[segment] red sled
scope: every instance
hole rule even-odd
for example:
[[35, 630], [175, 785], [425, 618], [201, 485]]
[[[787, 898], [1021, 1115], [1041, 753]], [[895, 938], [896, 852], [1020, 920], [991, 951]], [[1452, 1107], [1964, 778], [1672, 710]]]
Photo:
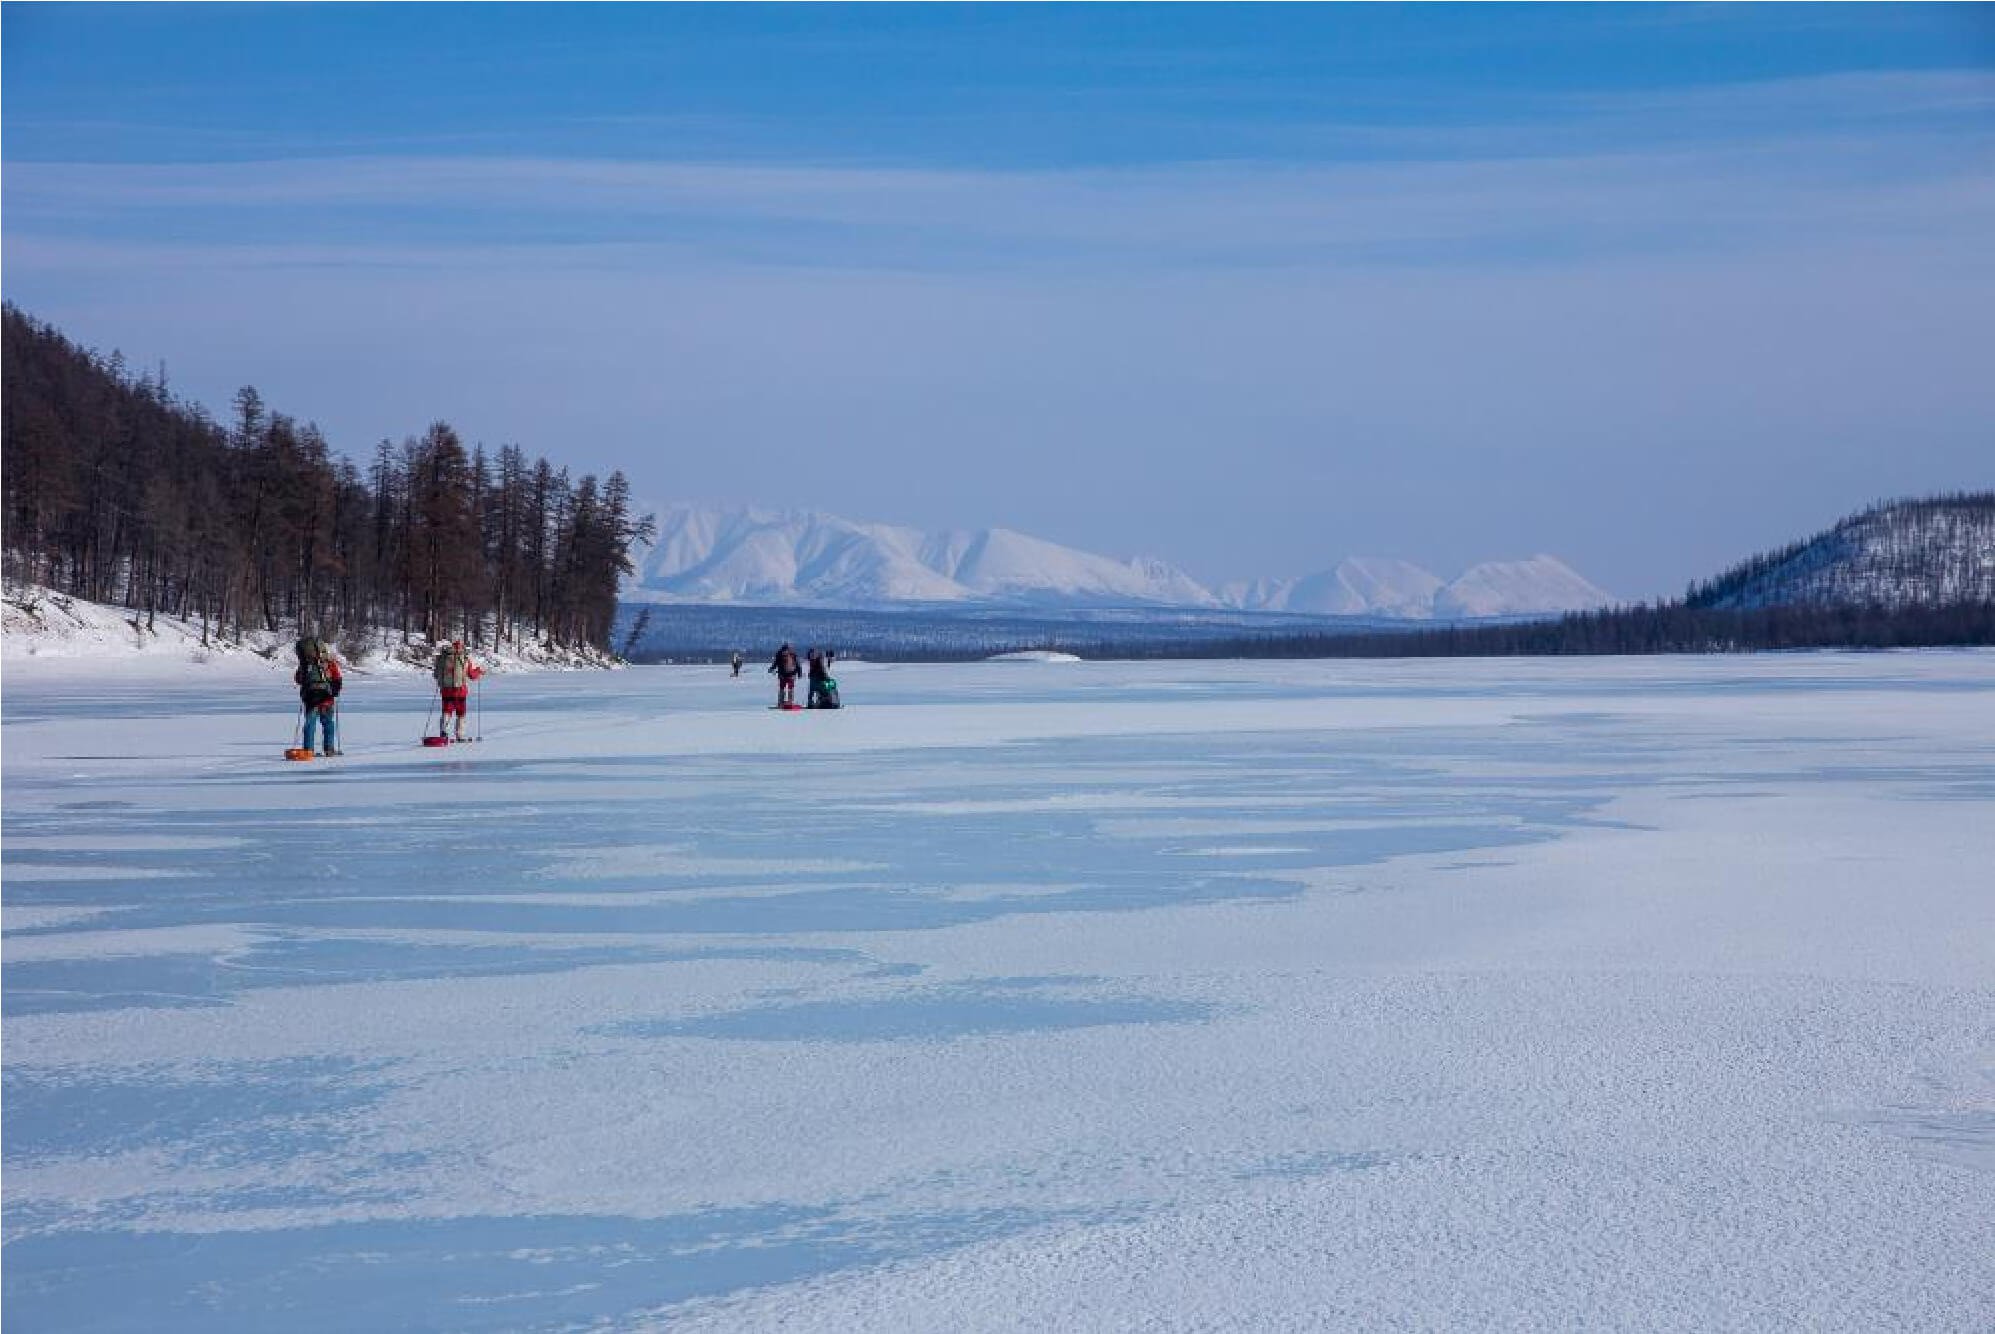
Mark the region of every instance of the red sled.
[[422, 745], [426, 747], [442, 747], [450, 744], [449, 737], [440, 735], [432, 736], [425, 735], [422, 739]]

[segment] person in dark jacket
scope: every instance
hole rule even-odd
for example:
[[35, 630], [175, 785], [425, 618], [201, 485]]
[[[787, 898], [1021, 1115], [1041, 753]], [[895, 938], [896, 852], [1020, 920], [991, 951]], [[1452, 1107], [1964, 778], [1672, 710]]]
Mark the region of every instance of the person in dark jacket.
[[330, 647], [316, 637], [308, 636], [299, 640], [296, 646], [298, 666], [294, 674], [294, 683], [299, 686], [304, 715], [302, 746], [305, 751], [312, 751], [323, 728], [323, 748], [317, 752], [323, 756], [337, 756], [341, 754], [337, 744], [337, 701], [343, 686], [342, 671]]
[[808, 654], [804, 654], [804, 674], [810, 678], [810, 694], [804, 698], [804, 708], [818, 708], [818, 700], [824, 696], [824, 682], [830, 679], [830, 672], [824, 671], [824, 652], [813, 647]]
[[799, 662], [793, 648], [785, 642], [778, 650], [767, 671], [778, 676], [778, 707], [790, 707], [794, 705], [794, 684], [800, 674]]
[[829, 675], [829, 654], [814, 648], [808, 652], [808, 684], [807, 708], [839, 708], [836, 683]]

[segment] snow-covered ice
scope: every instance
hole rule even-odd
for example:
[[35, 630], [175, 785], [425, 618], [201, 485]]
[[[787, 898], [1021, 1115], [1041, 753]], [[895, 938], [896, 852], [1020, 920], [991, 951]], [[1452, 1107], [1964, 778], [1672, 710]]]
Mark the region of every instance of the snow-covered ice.
[[842, 712], [771, 712], [766, 681], [699, 667], [490, 679], [481, 745], [423, 750], [424, 683], [362, 676], [346, 691], [344, 760], [286, 765], [294, 697], [277, 674], [219, 664], [173, 671], [11, 658], [4, 707], [4, 1321], [19, 1330], [1058, 1329], [1990, 1329], [1995, 1305], [1995, 654], [1930, 653], [1633, 660], [841, 666]]

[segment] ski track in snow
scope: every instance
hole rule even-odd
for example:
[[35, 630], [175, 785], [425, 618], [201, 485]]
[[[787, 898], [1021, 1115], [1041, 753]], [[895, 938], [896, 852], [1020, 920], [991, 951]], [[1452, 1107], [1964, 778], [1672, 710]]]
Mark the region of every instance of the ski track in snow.
[[666, 1329], [905, 1330], [1460, 1328], [1968, 1330], [1995, 1324], [1995, 653], [1549, 661], [852, 666], [841, 713], [770, 713], [764, 684], [703, 667], [501, 678], [488, 693], [483, 745], [422, 750], [423, 684], [369, 680], [345, 698], [344, 760], [286, 765], [289, 690], [249, 674], [190, 669], [158, 679], [10, 661], [4, 727], [5, 1322], [28, 1330]]

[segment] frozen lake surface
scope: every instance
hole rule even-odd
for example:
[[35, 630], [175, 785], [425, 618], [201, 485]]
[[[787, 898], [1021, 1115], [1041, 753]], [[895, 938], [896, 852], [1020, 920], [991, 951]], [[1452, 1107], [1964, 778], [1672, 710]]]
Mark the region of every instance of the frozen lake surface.
[[10, 662], [4, 708], [4, 1322], [19, 1331], [758, 1329], [806, 1330], [1488, 1328], [1967, 1330], [1995, 1328], [1995, 654], [1939, 653], [1536, 662], [840, 665], [845, 711], [774, 713], [765, 677], [697, 667], [487, 679], [481, 745], [422, 750], [422, 685], [358, 678], [347, 692], [344, 760], [286, 765], [290, 688], [269, 673], [188, 668], [166, 676]]

